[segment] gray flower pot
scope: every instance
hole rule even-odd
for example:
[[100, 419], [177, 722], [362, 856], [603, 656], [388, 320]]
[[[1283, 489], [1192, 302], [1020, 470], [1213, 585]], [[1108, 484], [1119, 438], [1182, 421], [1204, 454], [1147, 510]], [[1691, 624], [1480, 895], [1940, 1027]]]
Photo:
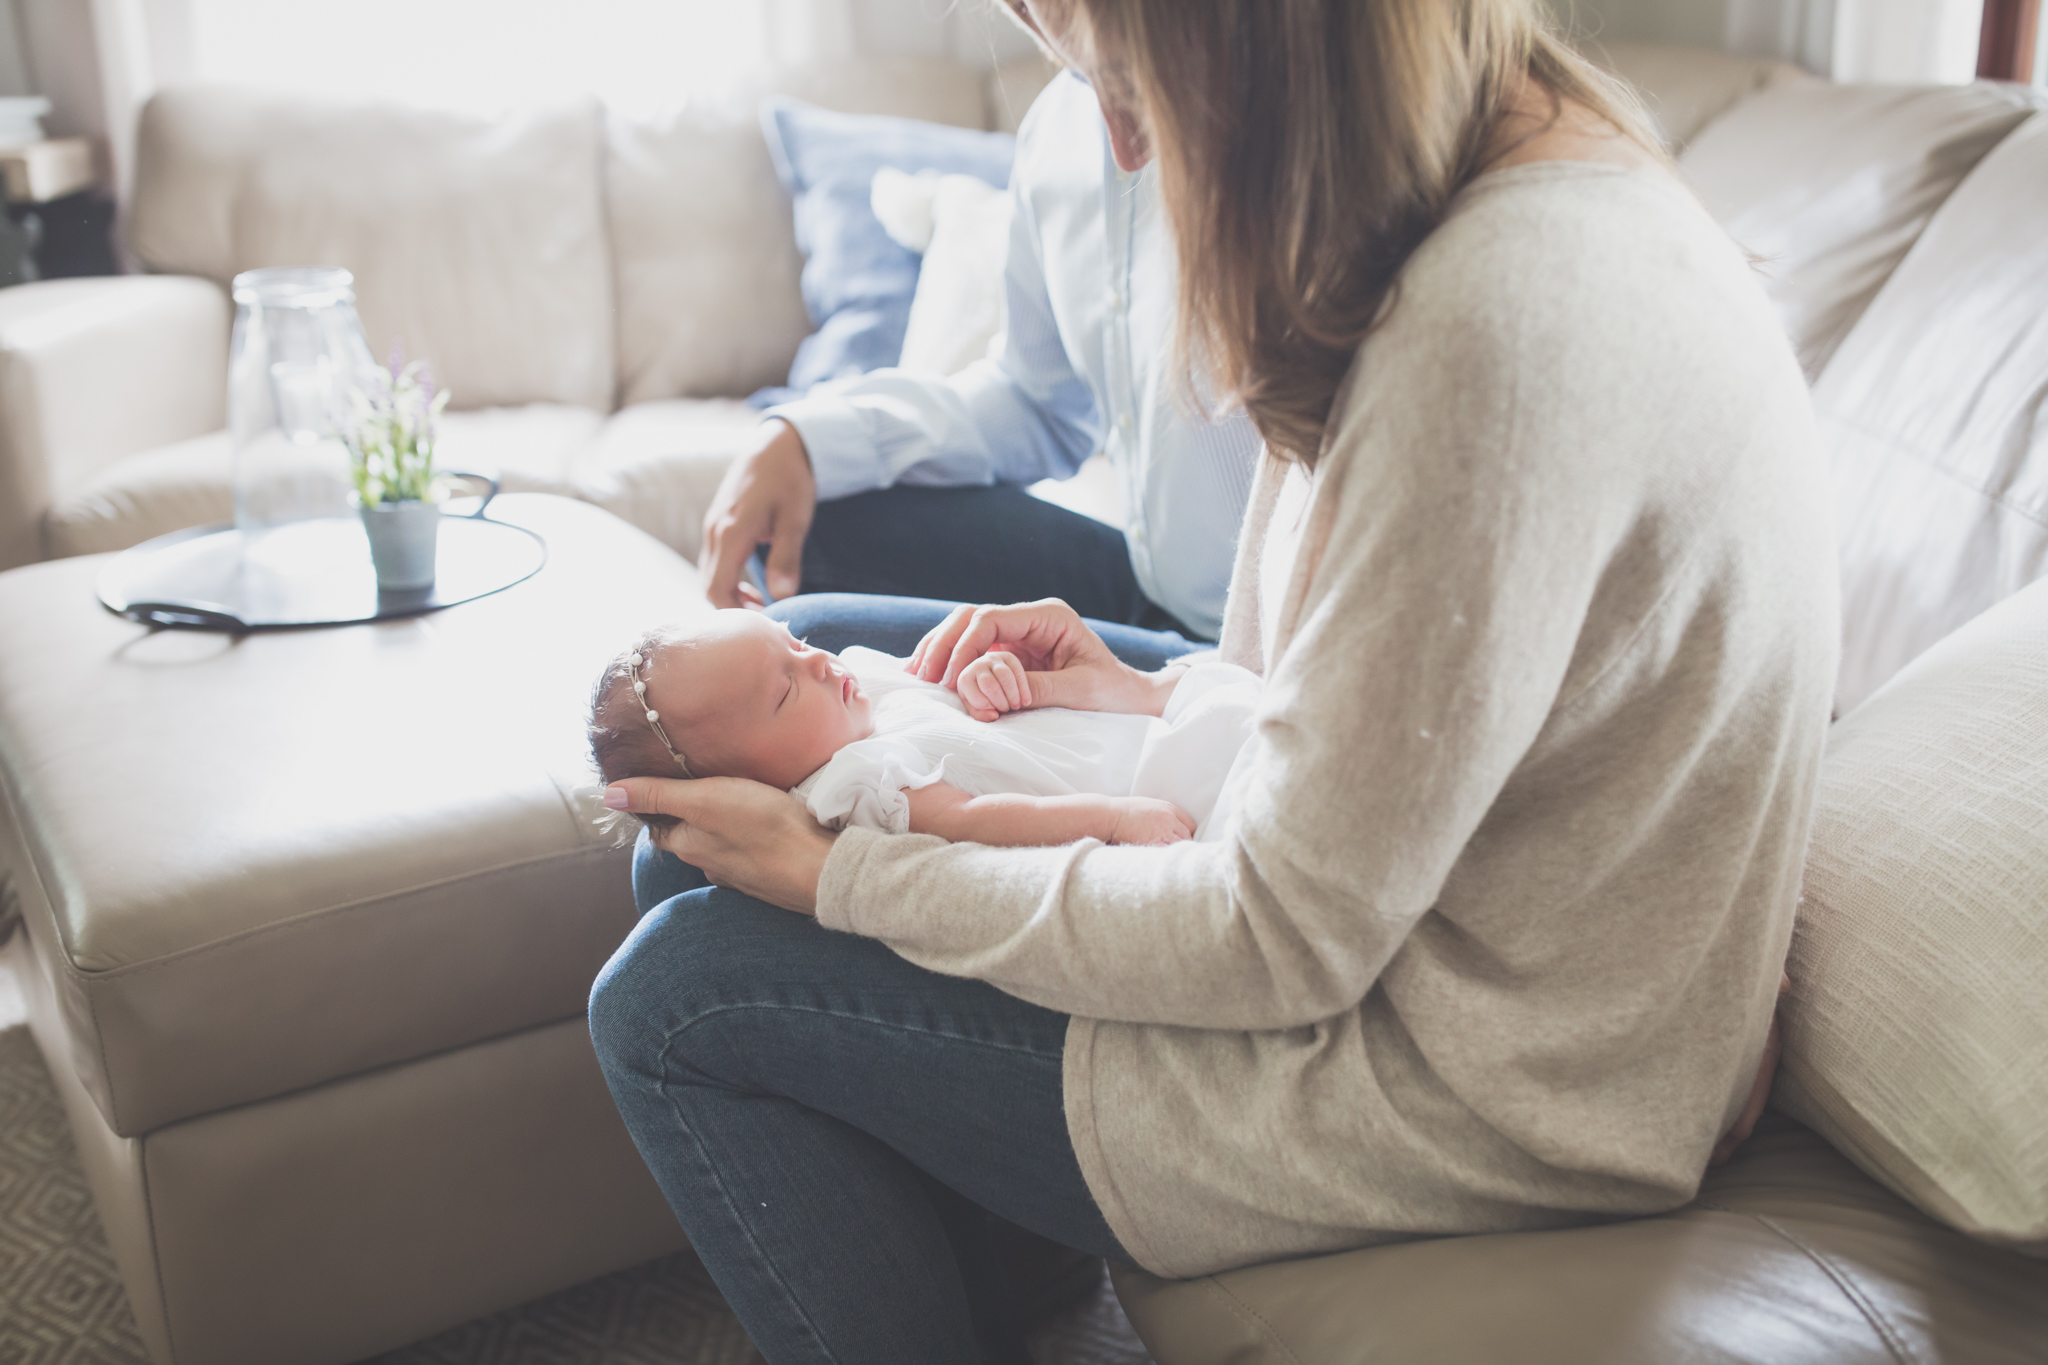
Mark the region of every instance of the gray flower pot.
[[360, 507], [380, 591], [416, 591], [431, 587], [435, 581], [437, 537], [441, 508], [437, 502], [403, 501], [371, 504]]

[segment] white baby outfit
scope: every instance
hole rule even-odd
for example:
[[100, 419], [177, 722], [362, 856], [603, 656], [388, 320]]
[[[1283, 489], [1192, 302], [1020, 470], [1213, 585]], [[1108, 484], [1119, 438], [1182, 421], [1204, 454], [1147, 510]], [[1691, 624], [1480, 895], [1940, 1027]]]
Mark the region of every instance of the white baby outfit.
[[1198, 822], [1197, 839], [1218, 839], [1229, 818], [1224, 792], [1229, 773], [1251, 734], [1261, 681], [1246, 669], [1218, 662], [1196, 664], [1180, 679], [1161, 718], [1051, 708], [1013, 713], [986, 724], [970, 718], [955, 692], [904, 673], [904, 660], [855, 646], [838, 656], [871, 701], [875, 733], [846, 746], [793, 790], [818, 821], [835, 830], [858, 826], [888, 833], [909, 833], [909, 792], [942, 781], [970, 794], [1146, 796], [1174, 802]]

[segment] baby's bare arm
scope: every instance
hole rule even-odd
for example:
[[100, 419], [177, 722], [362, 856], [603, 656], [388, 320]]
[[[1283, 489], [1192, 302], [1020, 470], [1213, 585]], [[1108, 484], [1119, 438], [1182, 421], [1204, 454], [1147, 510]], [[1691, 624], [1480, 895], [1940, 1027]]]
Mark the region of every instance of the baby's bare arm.
[[938, 783], [907, 792], [911, 832], [933, 834], [952, 841], [1001, 846], [1053, 846], [1089, 837], [1120, 844], [1168, 844], [1193, 837], [1195, 821], [1170, 803], [1146, 798], [1090, 796], [1038, 797], [1004, 794], [974, 797], [948, 784]]

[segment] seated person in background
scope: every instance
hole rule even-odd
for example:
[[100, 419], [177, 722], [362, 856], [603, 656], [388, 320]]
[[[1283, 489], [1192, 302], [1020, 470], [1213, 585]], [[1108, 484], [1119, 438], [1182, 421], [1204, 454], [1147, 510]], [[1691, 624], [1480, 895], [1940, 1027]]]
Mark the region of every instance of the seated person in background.
[[[1050, 704], [1057, 675], [1033, 674], [1017, 651], [984, 653], [960, 672], [954, 688], [921, 679], [904, 660], [855, 646], [839, 656], [806, 645], [760, 613], [728, 609], [702, 627], [656, 629], [608, 664], [594, 692], [589, 728], [593, 755], [606, 784], [630, 777], [741, 777], [791, 790], [826, 827], [935, 834], [950, 840], [1008, 846], [1055, 845], [1089, 837], [1109, 844], [1162, 844], [1215, 835], [1229, 820], [1217, 797], [1249, 734], [1259, 681], [1245, 669], [1219, 663], [1174, 667], [1159, 686], [1098, 700], [1108, 705], [1091, 711]], [[1042, 604], [1075, 619], [1061, 603]]]
[[[1186, 373], [1173, 362], [1176, 270], [1153, 167], [1119, 165], [1095, 90], [1074, 74], [1061, 74], [1041, 94], [1021, 128], [1011, 183], [1014, 211], [1005, 279], [1007, 328], [989, 357], [950, 377], [886, 368], [770, 410], [756, 446], [730, 468], [705, 518], [701, 562], [711, 603], [724, 609], [762, 603], [746, 576], [748, 561], [763, 544], [770, 613], [827, 650], [858, 643], [902, 656], [958, 602], [1011, 602], [1057, 596], [1076, 609], [1124, 661], [1147, 669], [1218, 635], [1236, 542], [1260, 443], [1242, 412], [1211, 423], [1179, 396]], [[1123, 531], [1029, 495], [1026, 484], [1070, 476], [1097, 450], [1105, 454], [1128, 509]]]

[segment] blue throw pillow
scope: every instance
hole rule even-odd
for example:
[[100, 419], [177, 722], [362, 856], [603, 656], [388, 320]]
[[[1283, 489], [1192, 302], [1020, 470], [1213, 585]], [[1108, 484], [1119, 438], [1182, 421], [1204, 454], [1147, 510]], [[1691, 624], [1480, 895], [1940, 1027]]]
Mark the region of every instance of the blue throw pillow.
[[805, 260], [801, 292], [816, 330], [800, 345], [785, 389], [764, 389], [751, 400], [762, 407], [803, 395], [813, 384], [895, 364], [899, 360], [921, 259], [891, 239], [870, 208], [874, 173], [887, 166], [911, 173], [927, 169], [972, 175], [1006, 189], [1015, 148], [1014, 137], [901, 118], [839, 114], [780, 97], [762, 103], [764, 132], [781, 181], [793, 200], [796, 242]]

